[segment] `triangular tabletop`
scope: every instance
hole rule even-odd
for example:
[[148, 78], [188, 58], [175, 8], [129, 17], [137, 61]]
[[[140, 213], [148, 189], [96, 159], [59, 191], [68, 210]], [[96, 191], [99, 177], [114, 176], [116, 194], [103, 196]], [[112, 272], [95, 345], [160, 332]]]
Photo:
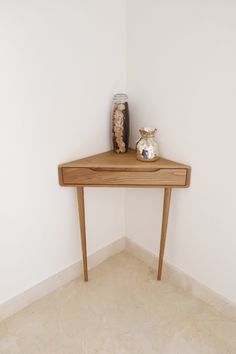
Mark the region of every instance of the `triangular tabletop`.
[[112, 151], [105, 152], [70, 162], [60, 165], [59, 168], [72, 167], [76, 168], [81, 167], [87, 168], [104, 169], [130, 169], [146, 171], [150, 171], [150, 169], [161, 169], [165, 168], [172, 169], [190, 169], [190, 167], [184, 164], [176, 162], [160, 157], [157, 161], [149, 162], [143, 162], [136, 159], [136, 154], [135, 150], [130, 150], [126, 153], [118, 154]]

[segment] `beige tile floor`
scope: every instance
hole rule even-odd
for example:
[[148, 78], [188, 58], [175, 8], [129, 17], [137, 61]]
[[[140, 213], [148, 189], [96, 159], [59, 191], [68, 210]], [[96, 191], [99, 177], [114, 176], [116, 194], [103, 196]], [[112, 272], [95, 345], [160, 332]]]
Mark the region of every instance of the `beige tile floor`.
[[0, 324], [0, 354], [155, 354], [231, 354], [236, 353], [236, 322], [225, 317], [210, 306], [186, 293], [164, 280], [160, 282], [156, 282], [154, 272], [143, 263], [125, 252], [113, 257], [97, 267], [90, 272], [90, 280], [87, 284], [80, 278], [38, 301]]

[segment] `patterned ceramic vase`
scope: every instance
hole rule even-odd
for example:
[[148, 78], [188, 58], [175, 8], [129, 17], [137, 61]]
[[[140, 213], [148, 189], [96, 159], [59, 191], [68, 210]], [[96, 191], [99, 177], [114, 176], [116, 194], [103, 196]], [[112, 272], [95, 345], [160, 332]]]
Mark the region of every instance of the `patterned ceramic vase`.
[[113, 146], [113, 150], [117, 153], [124, 153], [128, 151], [129, 139], [129, 132], [130, 128], [129, 123], [128, 96], [125, 94], [122, 93], [114, 95], [113, 99], [112, 120], [112, 126]]

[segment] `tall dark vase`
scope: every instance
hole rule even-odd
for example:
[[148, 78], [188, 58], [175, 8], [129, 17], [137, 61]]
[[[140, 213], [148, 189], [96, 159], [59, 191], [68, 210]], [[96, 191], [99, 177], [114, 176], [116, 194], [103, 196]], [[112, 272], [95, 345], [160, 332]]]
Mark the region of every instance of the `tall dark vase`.
[[112, 126], [113, 146], [113, 150], [117, 153], [124, 153], [128, 151], [129, 140], [130, 124], [129, 118], [128, 95], [121, 93], [119, 94], [115, 94], [113, 98], [112, 121]]

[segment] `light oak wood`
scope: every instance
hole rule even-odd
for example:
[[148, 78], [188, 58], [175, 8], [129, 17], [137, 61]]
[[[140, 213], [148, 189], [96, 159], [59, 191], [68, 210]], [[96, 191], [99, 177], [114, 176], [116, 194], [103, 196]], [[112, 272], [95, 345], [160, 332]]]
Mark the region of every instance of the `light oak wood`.
[[186, 184], [187, 169], [155, 169], [149, 172], [145, 171], [134, 171], [131, 169], [130, 171], [124, 170], [100, 170], [89, 168], [76, 168], [68, 167], [62, 169], [63, 173], [63, 181], [64, 185], [88, 185], [123, 185], [127, 186], [130, 185], [141, 186], [145, 185], [154, 186], [185, 186]]
[[159, 260], [157, 276], [158, 280], [161, 280], [168, 220], [171, 192], [171, 188], [187, 188], [190, 183], [191, 168], [187, 165], [161, 158], [155, 161], [149, 163], [140, 161], [136, 159], [136, 154], [134, 150], [130, 150], [126, 153], [120, 154], [110, 151], [67, 163], [59, 165], [58, 169], [59, 175], [59, 183], [63, 186], [75, 186], [77, 190], [81, 235], [82, 250], [83, 254], [84, 278], [86, 282], [88, 279], [86, 238], [84, 204], [84, 187], [92, 187], [96, 186], [101, 187], [151, 187], [164, 188], [164, 196], [162, 225]]
[[187, 165], [176, 162], [160, 157], [157, 161], [147, 162], [140, 161], [136, 159], [136, 152], [130, 149], [127, 153], [120, 154], [110, 151], [88, 157], [77, 160], [63, 164], [59, 165], [59, 168], [64, 167], [77, 167], [98, 168], [121, 169], [119, 168], [140, 169], [143, 171], [151, 169], [164, 168], [182, 168], [189, 169], [191, 168]]
[[87, 259], [87, 255], [86, 236], [85, 218], [84, 203], [84, 188], [82, 187], [77, 187], [77, 195], [79, 214], [80, 223], [81, 241], [82, 250], [83, 262], [84, 280], [87, 281], [88, 281], [88, 274]]
[[167, 230], [168, 222], [169, 210], [170, 206], [171, 190], [172, 192], [171, 188], [165, 188], [164, 191], [164, 201], [163, 206], [162, 225], [161, 235], [160, 244], [159, 257], [158, 266], [157, 279], [161, 281], [163, 263], [165, 246]]
[[162, 158], [156, 161], [150, 162], [149, 163], [136, 160], [136, 151], [130, 150], [124, 154], [117, 154], [111, 151], [63, 164], [59, 165], [59, 181], [62, 186], [74, 186], [78, 185], [85, 186], [114, 186], [118, 187], [122, 186], [131, 187], [137, 187], [141, 186], [148, 187], [163, 187], [167, 186], [181, 187], [181, 188], [189, 186], [190, 176], [190, 167], [186, 165], [182, 164]]

